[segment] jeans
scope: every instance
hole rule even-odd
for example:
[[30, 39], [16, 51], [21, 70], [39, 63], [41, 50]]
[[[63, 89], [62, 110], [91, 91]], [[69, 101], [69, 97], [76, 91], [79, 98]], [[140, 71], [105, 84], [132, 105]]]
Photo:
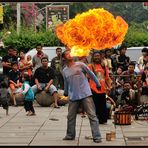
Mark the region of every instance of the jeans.
[[[49, 93], [50, 91], [51, 95], [55, 92], [57, 92], [57, 89], [56, 88], [52, 83], [49, 88]], [[37, 85], [33, 85], [32, 88], [32, 89], [35, 95], [38, 91]], [[43, 90], [46, 86], [46, 84], [44, 83], [40, 83], [40, 85], [42, 89]]]
[[100, 131], [99, 128], [99, 123], [95, 113], [95, 107], [93, 102], [92, 97], [88, 97], [81, 100], [75, 101], [69, 101], [68, 113], [67, 120], [68, 118], [67, 125], [67, 136], [72, 137], [70, 138], [75, 138], [76, 133], [75, 129], [76, 125], [76, 119], [77, 111], [79, 107], [80, 103], [84, 106], [84, 109], [88, 116], [91, 128], [91, 132], [92, 132], [93, 139], [100, 139], [101, 137]]

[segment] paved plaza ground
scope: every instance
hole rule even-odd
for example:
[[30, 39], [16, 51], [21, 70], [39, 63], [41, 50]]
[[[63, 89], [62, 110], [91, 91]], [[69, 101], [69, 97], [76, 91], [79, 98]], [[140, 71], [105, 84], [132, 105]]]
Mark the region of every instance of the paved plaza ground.
[[[34, 103], [37, 116], [26, 116], [25, 110], [24, 110], [23, 106], [16, 107], [10, 106], [9, 112], [9, 116], [5, 116], [5, 111], [0, 106], [0, 146], [19, 146], [17, 145], [24, 146], [70, 146], [68, 145], [75, 146], [141, 146], [148, 146], [148, 123], [146, 120], [140, 121], [142, 120], [132, 120], [132, 125], [126, 125], [122, 126], [118, 125], [114, 126], [113, 119], [110, 119], [106, 125], [99, 125], [102, 136], [102, 143], [95, 143], [90, 139], [86, 139], [86, 136], [91, 136], [91, 132], [89, 124], [89, 121], [87, 117], [83, 118], [78, 114], [77, 118], [76, 135], [76, 139], [72, 141], [63, 141], [62, 138], [66, 135], [67, 117], [67, 113], [68, 105], [64, 106], [63, 105], [60, 109], [56, 109], [52, 107], [41, 107], [36, 103]], [[116, 139], [111, 141], [106, 141], [106, 133], [114, 130], [116, 131]]]

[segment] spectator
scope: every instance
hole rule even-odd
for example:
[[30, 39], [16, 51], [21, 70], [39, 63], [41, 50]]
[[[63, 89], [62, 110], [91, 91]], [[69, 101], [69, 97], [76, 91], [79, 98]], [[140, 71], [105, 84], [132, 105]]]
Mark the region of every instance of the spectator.
[[116, 71], [115, 76], [116, 87], [121, 87], [123, 84], [122, 78], [123, 68], [120, 66], [119, 66]]
[[27, 58], [27, 63], [32, 64], [32, 59], [31, 55], [28, 55]]
[[119, 52], [117, 49], [113, 49], [113, 54], [111, 56], [112, 70], [113, 74], [117, 69], [117, 55], [119, 55], [118, 51]]
[[114, 98], [112, 99], [116, 102], [118, 98], [119, 98], [123, 91], [123, 87], [124, 81], [122, 79], [122, 73], [123, 71], [121, 66], [119, 66], [116, 71], [115, 74], [116, 75], [113, 75], [112, 81], [113, 79], [112, 87], [109, 93], [109, 96], [112, 98]]
[[29, 77], [32, 77], [32, 69], [33, 67], [32, 58], [29, 54], [27, 57], [27, 65], [30, 65], [30, 68], [28, 68], [28, 73]]
[[58, 88], [63, 90], [64, 88], [64, 82], [63, 78], [62, 73], [61, 74], [64, 65], [62, 64], [64, 64], [62, 58], [61, 54], [62, 56], [62, 49], [58, 47], [56, 50], [56, 52], [57, 56], [52, 59], [51, 63], [51, 67], [54, 69], [55, 73], [55, 86]]
[[41, 60], [43, 57], [47, 57], [48, 59], [48, 55], [47, 55], [42, 51], [43, 49], [41, 44], [39, 44], [36, 46], [37, 54], [33, 56], [32, 62], [33, 64], [33, 69], [35, 73], [35, 70], [41, 66], [42, 66]]
[[137, 84], [136, 86], [137, 80], [137, 73], [134, 71], [135, 67], [135, 63], [134, 62], [130, 62], [128, 68], [128, 70], [123, 72], [122, 75], [123, 75], [122, 79], [125, 83], [125, 81], [129, 81], [131, 85], [131, 86], [133, 89], [137, 89]]
[[32, 89], [35, 95], [37, 92], [38, 91], [42, 91], [44, 88], [44, 91], [52, 93], [50, 94], [53, 95], [54, 99], [54, 106], [55, 108], [59, 108], [58, 104], [57, 103], [59, 97], [58, 96], [57, 90], [55, 86], [51, 83], [53, 83], [53, 79], [55, 78], [54, 70], [50, 67], [48, 67], [48, 59], [47, 57], [43, 57], [41, 60], [42, 66], [36, 69], [34, 76], [35, 81], [35, 85], [32, 86]]
[[[105, 51], [103, 50], [100, 51], [101, 57], [103, 62], [106, 67], [108, 66], [107, 60], [105, 55]], [[92, 52], [94, 53], [96, 51]], [[92, 62], [93, 62], [93, 61], [92, 60]], [[92, 54], [92, 55], [93, 55], [93, 54]]]
[[35, 112], [33, 105], [34, 98], [34, 94], [29, 83], [30, 79], [28, 73], [26, 73], [24, 72], [22, 76], [23, 83], [22, 87], [22, 91], [21, 92], [20, 91], [18, 95], [22, 96], [23, 94], [24, 98], [24, 107], [27, 113], [27, 114], [25, 115], [30, 116], [36, 115]]
[[130, 62], [130, 59], [127, 55], [126, 57], [126, 52], [127, 48], [125, 43], [122, 43], [122, 44], [119, 49], [119, 55], [116, 56], [117, 66], [117, 67], [122, 66], [123, 67], [123, 71], [126, 71], [128, 67]]
[[18, 63], [17, 62], [13, 62], [11, 63], [12, 69], [13, 70], [10, 70], [8, 74], [9, 84], [10, 89], [11, 93], [10, 93], [12, 97], [14, 106], [17, 106], [16, 102], [15, 95], [16, 88], [20, 88], [22, 85], [22, 83], [20, 83], [20, 72], [18, 67]]
[[63, 70], [64, 82], [64, 94], [65, 96], [69, 96], [70, 101], [69, 102], [68, 113], [67, 120], [68, 118], [67, 125], [67, 132], [65, 138], [62, 140], [74, 140], [76, 135], [75, 126], [76, 128], [76, 117], [77, 113], [80, 103], [82, 103], [87, 114], [89, 119], [92, 133], [93, 139], [93, 141], [98, 143], [101, 142], [101, 133], [100, 135], [98, 120], [95, 113], [95, 108], [91, 95], [92, 95], [90, 87], [87, 79], [85, 75], [86, 75], [86, 73], [94, 80], [98, 88], [100, 87], [99, 83], [96, 77], [95, 76], [84, 63], [80, 62], [74, 62], [74, 59], [70, 56], [70, 52], [71, 51], [67, 50], [63, 52], [63, 57], [66, 61], [66, 66]]
[[143, 48], [142, 51], [142, 56], [139, 58], [138, 63], [139, 65], [138, 66], [140, 71], [142, 71], [143, 70], [145, 66], [147, 61], [148, 61], [148, 49], [147, 48]]
[[22, 73], [27, 72], [30, 77], [31, 75], [32, 74], [28, 73], [28, 70], [29, 72], [32, 67], [32, 64], [28, 63], [26, 59], [25, 58], [25, 53], [22, 49], [20, 52], [19, 68], [20, 72]]
[[128, 82], [124, 82], [123, 90], [124, 88], [124, 90], [122, 94], [121, 93], [121, 97], [118, 101], [119, 105], [123, 106], [124, 105], [135, 106], [136, 102], [136, 96], [135, 92], [131, 87], [130, 82], [126, 81]]
[[8, 46], [7, 51], [8, 52], [7, 55], [3, 56], [2, 60], [3, 70], [3, 74], [7, 76], [8, 76], [9, 71], [12, 69], [11, 64], [11, 63], [15, 61], [16, 63], [18, 61], [18, 57], [16, 56], [14, 56], [14, 52], [15, 50], [12, 46]]
[[97, 51], [93, 53], [92, 58], [92, 63], [87, 66], [90, 68], [90, 69], [96, 76], [101, 85], [101, 89], [99, 90], [97, 89], [95, 84], [94, 81], [90, 80], [89, 81], [90, 87], [92, 91], [94, 104], [95, 104], [96, 112], [96, 114], [99, 120], [99, 123], [102, 124], [107, 123], [107, 112], [106, 101], [106, 97], [105, 97], [107, 92], [111, 89], [110, 81], [108, 68], [105, 66], [101, 58], [101, 55], [99, 51]]
[[[13, 52], [12, 53], [13, 56], [18, 58], [18, 53], [16, 49], [14, 48]], [[18, 60], [18, 59], [17, 58], [17, 60]]]
[[111, 53], [111, 49], [105, 49], [105, 54], [107, 65], [108, 68], [111, 73], [112, 71], [112, 66]]
[[142, 95], [147, 95], [148, 97], [148, 67], [146, 67], [145, 66], [144, 71], [142, 74], [142, 79], [141, 77], [142, 83]]

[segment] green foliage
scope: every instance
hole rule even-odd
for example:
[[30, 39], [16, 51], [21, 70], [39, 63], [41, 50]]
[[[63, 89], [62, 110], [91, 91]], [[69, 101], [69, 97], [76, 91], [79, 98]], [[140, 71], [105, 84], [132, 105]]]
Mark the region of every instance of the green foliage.
[[148, 46], [148, 31], [147, 27], [148, 25], [148, 21], [141, 23], [142, 24], [131, 23], [133, 24], [129, 27], [128, 34], [127, 32], [125, 40], [126, 42], [128, 47], [137, 46]]
[[16, 29], [12, 29], [12, 27], [10, 30], [11, 34], [9, 36], [5, 37], [3, 41], [4, 41], [4, 45], [6, 46], [11, 45], [13, 46], [18, 50], [22, 49], [26, 51], [26, 52], [31, 49], [36, 47], [36, 45], [40, 43], [45, 46], [60, 46], [61, 44], [57, 37], [56, 37], [55, 33], [51, 32], [47, 31], [49, 32], [43, 31], [45, 32], [41, 31], [36, 33], [33, 28], [28, 28], [22, 27], [21, 30], [20, 35], [17, 34]]
[[71, 2], [70, 5], [69, 10], [70, 8], [70, 18], [74, 18], [77, 14], [87, 11], [90, 9], [90, 4], [92, 3], [82, 2], [76, 2], [78, 3]]
[[[148, 22], [148, 17], [147, 13], [148, 11], [143, 9], [142, 4], [142, 2], [121, 2], [123, 3], [117, 2], [92, 2], [94, 3], [89, 2], [89, 3], [80, 2], [76, 3], [72, 2], [70, 4], [69, 2], [70, 10], [70, 18], [71, 18], [75, 17], [78, 13], [81, 13], [93, 8], [103, 8], [107, 10], [113, 14], [114, 16], [118, 16], [119, 15], [124, 18], [127, 23], [128, 23], [130, 27], [129, 27], [127, 35], [126, 34], [125, 40], [127, 43], [128, 47], [135, 46], [148, 46], [148, 28], [147, 30]], [[20, 35], [17, 35], [16, 28], [16, 19], [13, 15], [15, 14], [16, 17], [16, 11], [12, 10], [11, 6], [6, 6], [4, 10], [4, 29], [0, 33], [0, 38], [3, 38], [4, 44], [6, 47], [10, 45], [14, 46], [17, 50], [23, 49], [27, 51], [33, 48], [39, 43], [43, 44], [45, 46], [58, 46], [62, 45], [56, 36], [55, 33], [50, 31], [46, 32], [46, 29], [45, 24], [42, 26], [40, 26], [40, 31], [36, 33], [34, 32], [34, 28], [28, 28], [23, 26], [21, 29]], [[10, 35], [4, 36], [4, 35], [8, 30], [12, 33]], [[46, 4], [41, 4], [40, 8], [44, 7]], [[1, 51], [5, 53], [5, 50]]]
[[[14, 15], [11, 14], [13, 14], [12, 7], [9, 5], [8, 5], [4, 7], [4, 16], [3, 14], [4, 22], [4, 28], [9, 28], [10, 25], [13, 21], [14, 23]], [[16, 12], [15, 11], [15, 13], [16, 13]]]

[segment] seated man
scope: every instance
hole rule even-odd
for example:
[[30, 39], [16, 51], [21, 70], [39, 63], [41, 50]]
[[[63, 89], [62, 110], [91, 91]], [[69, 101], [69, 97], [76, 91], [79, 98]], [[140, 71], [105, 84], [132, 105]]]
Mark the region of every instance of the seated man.
[[121, 97], [119, 101], [118, 99], [119, 105], [123, 106], [124, 105], [126, 105], [135, 106], [136, 102], [136, 98], [135, 91], [132, 89], [131, 88], [130, 82], [126, 81], [128, 82], [124, 82], [123, 91], [121, 95]]
[[54, 104], [55, 106], [53, 107], [58, 108], [59, 108], [58, 104], [57, 103], [58, 97], [59, 99], [56, 87], [52, 84], [53, 82], [54, 76], [55, 78], [54, 72], [52, 68], [48, 67], [48, 59], [47, 57], [43, 57], [41, 60], [42, 66], [36, 69], [34, 76], [35, 81], [35, 85], [32, 86], [32, 89], [35, 95], [37, 92], [38, 91], [42, 91], [44, 88], [44, 91], [49, 92], [53, 95], [55, 104]]
[[125, 82], [126, 81], [130, 82], [131, 87], [133, 88], [131, 89], [137, 89], [137, 73], [134, 71], [135, 67], [135, 63], [134, 62], [130, 62], [128, 68], [128, 70], [123, 72], [122, 75], [123, 75], [121, 79]]

